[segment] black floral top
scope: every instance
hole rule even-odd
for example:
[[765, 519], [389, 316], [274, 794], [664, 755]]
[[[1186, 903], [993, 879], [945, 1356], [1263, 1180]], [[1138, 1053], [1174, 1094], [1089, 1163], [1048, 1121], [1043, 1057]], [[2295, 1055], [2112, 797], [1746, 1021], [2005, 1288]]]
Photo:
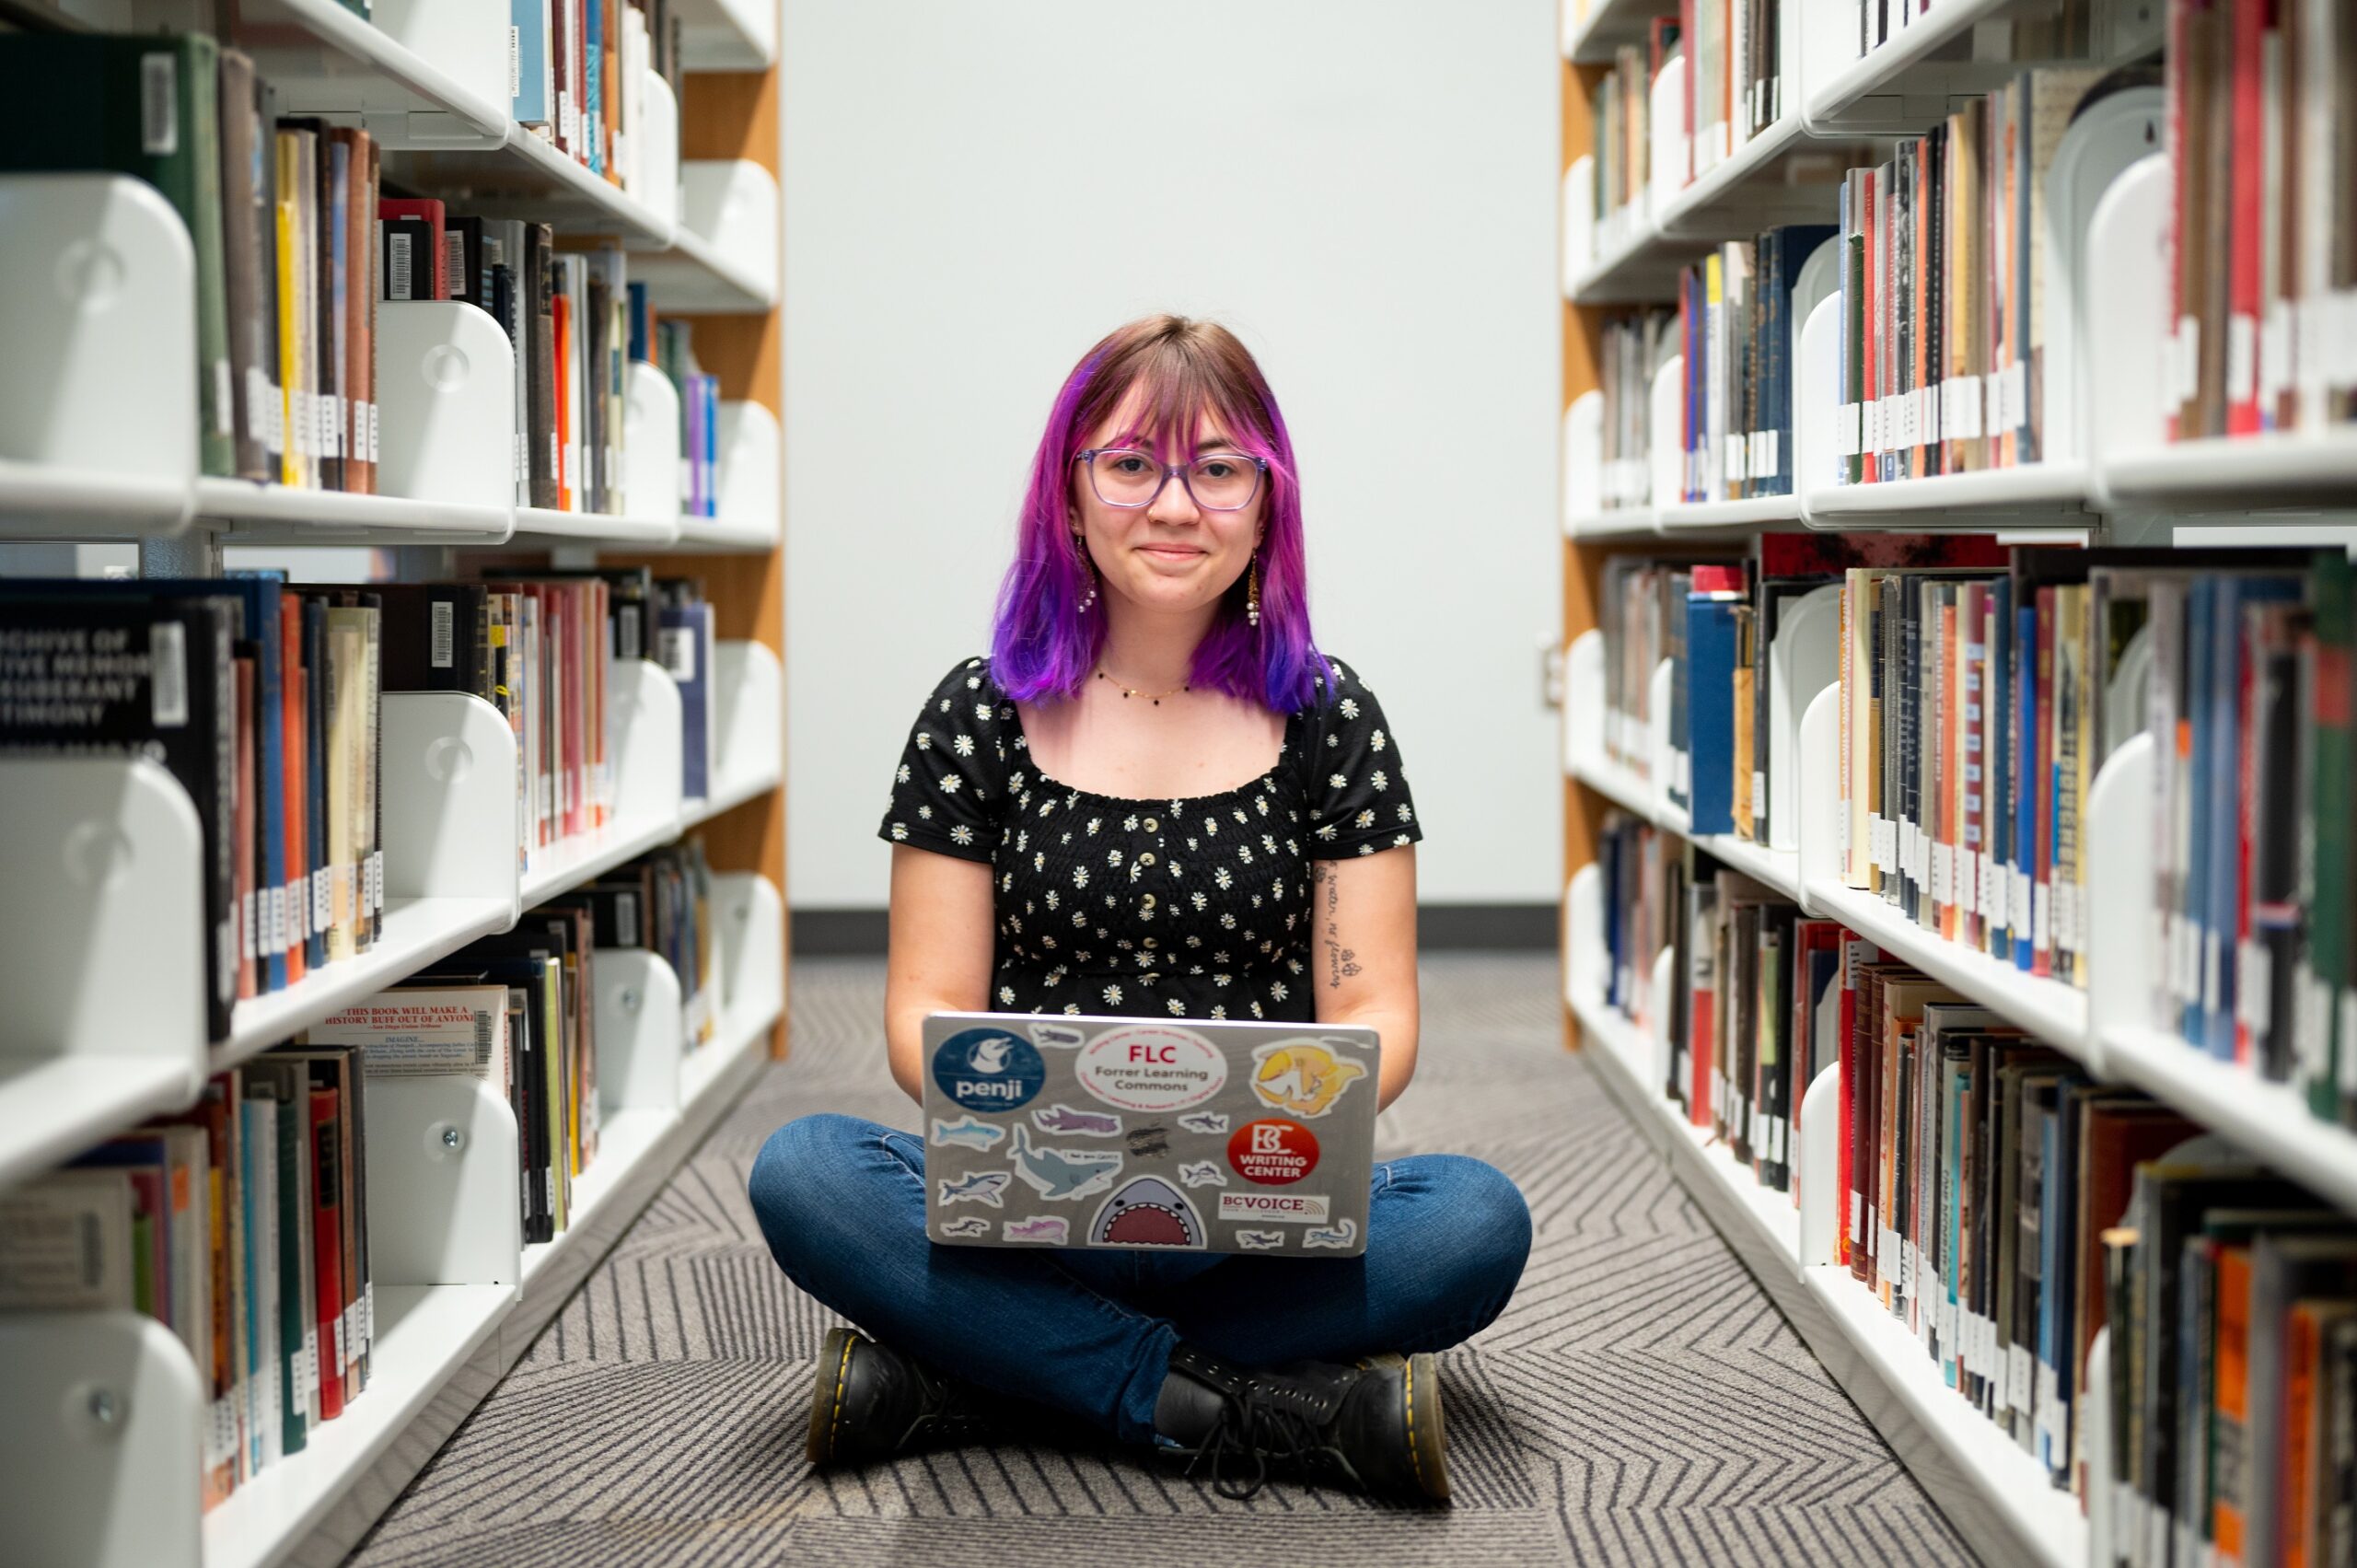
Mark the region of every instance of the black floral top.
[[1331, 658], [1316, 703], [1289, 716], [1279, 762], [1257, 780], [1220, 794], [1177, 799], [1129, 799], [1070, 788], [1032, 768], [1017, 710], [979, 656], [952, 668], [926, 701], [904, 751], [879, 837], [993, 865], [996, 934], [993, 1011], [1309, 1021], [1317, 1016], [1307, 961], [1312, 925], [1308, 859], [1341, 859], [1413, 843], [1422, 838], [1398, 749], [1374, 695], [1346, 665]]

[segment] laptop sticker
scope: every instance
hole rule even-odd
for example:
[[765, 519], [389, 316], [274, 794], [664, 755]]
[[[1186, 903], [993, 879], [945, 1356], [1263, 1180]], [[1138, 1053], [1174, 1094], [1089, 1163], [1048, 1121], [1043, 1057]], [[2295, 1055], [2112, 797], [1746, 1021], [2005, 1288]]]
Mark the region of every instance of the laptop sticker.
[[1044, 1022], [1033, 1022], [1027, 1027], [1033, 1043], [1041, 1048], [1075, 1049], [1082, 1045], [1086, 1038], [1085, 1029], [1074, 1026]]
[[981, 1215], [970, 1215], [945, 1221], [939, 1226], [942, 1236], [957, 1237], [976, 1237], [987, 1235], [992, 1222]]
[[1044, 1215], [1005, 1222], [1001, 1229], [1004, 1241], [1038, 1243], [1057, 1246], [1068, 1245], [1068, 1221], [1065, 1217]]
[[1125, 1144], [1132, 1156], [1141, 1158], [1155, 1158], [1167, 1155], [1170, 1132], [1167, 1126], [1156, 1123], [1131, 1129], [1126, 1136]]
[[1215, 1096], [1226, 1085], [1226, 1056], [1199, 1033], [1161, 1024], [1117, 1027], [1099, 1035], [1079, 1052], [1074, 1071], [1082, 1087], [1098, 1100], [1120, 1109], [1144, 1111], [1178, 1111], [1202, 1103]]
[[1210, 1160], [1180, 1165], [1178, 1172], [1181, 1182], [1190, 1188], [1207, 1185], [1227, 1186], [1226, 1177], [1217, 1165]]
[[1323, 1195], [1310, 1195], [1283, 1192], [1248, 1191], [1222, 1193], [1218, 1208], [1219, 1219], [1259, 1223], [1278, 1222], [1293, 1224], [1324, 1225], [1329, 1217], [1329, 1199]]
[[1122, 1132], [1122, 1121], [1118, 1115], [1078, 1110], [1060, 1103], [1048, 1109], [1032, 1110], [1031, 1117], [1033, 1123], [1043, 1132], [1063, 1135], [1113, 1136]]
[[1345, 1217], [1334, 1227], [1311, 1230], [1304, 1234], [1304, 1247], [1308, 1248], [1321, 1248], [1336, 1249], [1348, 1249], [1354, 1244], [1357, 1233], [1356, 1222]]
[[936, 1120], [932, 1122], [931, 1144], [936, 1146], [958, 1146], [987, 1152], [1005, 1137], [1005, 1128], [982, 1122], [970, 1114], [953, 1123]]
[[1124, 1156], [1113, 1151], [1041, 1147], [1031, 1144], [1028, 1130], [1017, 1123], [1009, 1156], [1021, 1179], [1043, 1197], [1051, 1200], [1075, 1199], [1100, 1191], [1109, 1185], [1120, 1169]]
[[1318, 1143], [1310, 1130], [1283, 1119], [1261, 1119], [1245, 1124], [1233, 1134], [1226, 1148], [1229, 1166], [1252, 1183], [1268, 1186], [1286, 1186], [1303, 1179], [1316, 1168], [1319, 1156]]
[[1087, 1234], [1090, 1241], [1097, 1245], [1201, 1249], [1205, 1244], [1203, 1224], [1187, 1198], [1167, 1182], [1154, 1176], [1135, 1179], [1108, 1198], [1098, 1210]]
[[1251, 1250], [1267, 1250], [1282, 1249], [1286, 1233], [1281, 1230], [1245, 1230], [1237, 1231], [1236, 1239], [1242, 1248]]
[[1229, 1128], [1229, 1118], [1225, 1113], [1205, 1111], [1182, 1115], [1178, 1118], [1178, 1125], [1185, 1131], [1207, 1134], [1225, 1133]]
[[1254, 1049], [1253, 1095], [1266, 1107], [1307, 1120], [1325, 1116], [1351, 1084], [1367, 1074], [1360, 1063], [1338, 1057], [1328, 1045], [1306, 1039], [1279, 1041]]
[[987, 1113], [1007, 1112], [1022, 1107], [1039, 1092], [1045, 1078], [1044, 1063], [1037, 1049], [1021, 1038], [1000, 1028], [980, 1027], [959, 1030], [945, 1040], [934, 1053], [934, 1076], [943, 1094], [956, 1106]]
[[962, 1179], [944, 1179], [939, 1185], [940, 1202], [945, 1204], [962, 1202], [980, 1202], [995, 1209], [1003, 1206], [1001, 1194], [1013, 1179], [1011, 1172], [985, 1170]]

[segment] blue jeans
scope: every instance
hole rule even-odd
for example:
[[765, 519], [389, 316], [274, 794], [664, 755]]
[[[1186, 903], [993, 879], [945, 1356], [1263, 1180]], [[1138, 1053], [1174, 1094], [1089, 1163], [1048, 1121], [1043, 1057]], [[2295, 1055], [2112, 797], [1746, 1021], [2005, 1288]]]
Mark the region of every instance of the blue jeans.
[[1342, 1363], [1374, 1353], [1434, 1351], [1460, 1342], [1493, 1321], [1510, 1299], [1527, 1257], [1531, 1225], [1522, 1194], [1498, 1169], [1456, 1155], [1417, 1155], [1375, 1167], [1364, 1256], [1346, 1259], [1275, 1258], [1195, 1252], [1132, 1253], [1082, 1249], [1025, 1250], [934, 1245], [925, 1235], [924, 1149], [917, 1135], [843, 1114], [815, 1114], [784, 1125], [766, 1141], [749, 1179], [749, 1199], [773, 1256], [795, 1284], [888, 1345], [971, 1383], [1078, 1414], [1129, 1442], [1153, 1442], [1153, 1413], [1172, 1347], [1182, 1339], [1246, 1366], [1301, 1358]]

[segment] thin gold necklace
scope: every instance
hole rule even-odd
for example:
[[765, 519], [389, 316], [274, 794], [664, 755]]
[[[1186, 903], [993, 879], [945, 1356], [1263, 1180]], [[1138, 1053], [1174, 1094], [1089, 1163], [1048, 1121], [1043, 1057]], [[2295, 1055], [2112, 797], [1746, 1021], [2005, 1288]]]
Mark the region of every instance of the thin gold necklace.
[[[1147, 693], [1137, 689], [1127, 687], [1117, 681], [1113, 681], [1125, 699], [1139, 696], [1145, 696], [1156, 706], [1163, 698], [1191, 691], [1191, 683], [1158, 694]], [[1096, 671], [1097, 679], [1112, 680], [1100, 665]]]

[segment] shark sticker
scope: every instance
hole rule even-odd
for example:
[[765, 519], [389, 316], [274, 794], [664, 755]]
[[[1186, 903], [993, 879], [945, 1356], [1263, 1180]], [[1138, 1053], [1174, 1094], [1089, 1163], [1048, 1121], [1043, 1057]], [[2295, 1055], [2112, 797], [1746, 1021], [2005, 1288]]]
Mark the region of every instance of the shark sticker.
[[1227, 1185], [1225, 1175], [1213, 1161], [1181, 1164], [1178, 1172], [1182, 1184], [1190, 1188], [1212, 1185], [1224, 1187]]
[[1012, 1111], [1037, 1096], [1044, 1082], [1045, 1065], [1037, 1049], [1022, 1038], [1000, 1028], [979, 1027], [960, 1030], [947, 1037], [935, 1051], [932, 1066], [936, 1084], [954, 1106], [987, 1113]]
[[977, 1237], [987, 1235], [992, 1222], [981, 1215], [967, 1215], [956, 1219], [944, 1221], [938, 1228], [943, 1237]]
[[1227, 1132], [1230, 1123], [1227, 1114], [1218, 1112], [1204, 1111], [1181, 1115], [1178, 1119], [1178, 1127], [1186, 1131], [1206, 1134], [1218, 1134]]
[[1225, 1054], [1199, 1033], [1167, 1025], [1136, 1024], [1109, 1028], [1083, 1048], [1075, 1060], [1075, 1074], [1082, 1088], [1097, 1099], [1119, 1109], [1142, 1111], [1178, 1111], [1200, 1105], [1215, 1096], [1226, 1084], [1227, 1065]]
[[1352, 1083], [1366, 1075], [1366, 1068], [1358, 1062], [1338, 1056], [1329, 1045], [1308, 1039], [1293, 1039], [1258, 1047], [1253, 1051], [1254, 1067], [1251, 1086], [1255, 1097], [1266, 1107], [1306, 1120], [1325, 1116]]
[[1042, 1132], [1062, 1135], [1113, 1136], [1122, 1132], [1122, 1121], [1117, 1114], [1082, 1111], [1060, 1103], [1046, 1109], [1035, 1109], [1031, 1113], [1031, 1121]]
[[1303, 1179], [1318, 1167], [1320, 1150], [1315, 1134], [1297, 1123], [1279, 1118], [1265, 1118], [1248, 1122], [1234, 1132], [1227, 1145], [1227, 1163], [1246, 1179], [1262, 1186], [1286, 1186]]
[[1239, 1246], [1248, 1250], [1270, 1250], [1282, 1249], [1286, 1233], [1280, 1230], [1259, 1230], [1246, 1229], [1236, 1232], [1236, 1238]]
[[1069, 1221], [1063, 1216], [1041, 1215], [1025, 1219], [1005, 1221], [1001, 1228], [1004, 1241], [1063, 1246], [1068, 1244]]
[[1012, 1174], [1004, 1171], [983, 1171], [960, 1179], [944, 1179], [939, 1184], [939, 1198], [943, 1204], [965, 1202], [982, 1202], [995, 1209], [1003, 1206], [1002, 1194], [1012, 1180]]
[[1346, 1218], [1331, 1228], [1317, 1228], [1305, 1232], [1303, 1239], [1305, 1248], [1318, 1248], [1343, 1250], [1353, 1249], [1356, 1240], [1357, 1229], [1354, 1221]]
[[1076, 1049], [1086, 1041], [1086, 1031], [1074, 1026], [1046, 1022], [1033, 1022], [1027, 1027], [1033, 1044], [1044, 1049]]
[[934, 1120], [929, 1142], [935, 1146], [958, 1146], [986, 1152], [1005, 1137], [1004, 1127], [988, 1124], [969, 1114], [955, 1123]]
[[1043, 1197], [1051, 1200], [1079, 1199], [1105, 1190], [1119, 1172], [1124, 1157], [1115, 1151], [1041, 1147], [1031, 1144], [1028, 1129], [1016, 1125], [1009, 1156], [1015, 1166], [1015, 1173]]
[[1097, 1210], [1086, 1236], [1090, 1245], [1201, 1249], [1206, 1244], [1202, 1219], [1185, 1196], [1159, 1177], [1140, 1177], [1109, 1196]]

